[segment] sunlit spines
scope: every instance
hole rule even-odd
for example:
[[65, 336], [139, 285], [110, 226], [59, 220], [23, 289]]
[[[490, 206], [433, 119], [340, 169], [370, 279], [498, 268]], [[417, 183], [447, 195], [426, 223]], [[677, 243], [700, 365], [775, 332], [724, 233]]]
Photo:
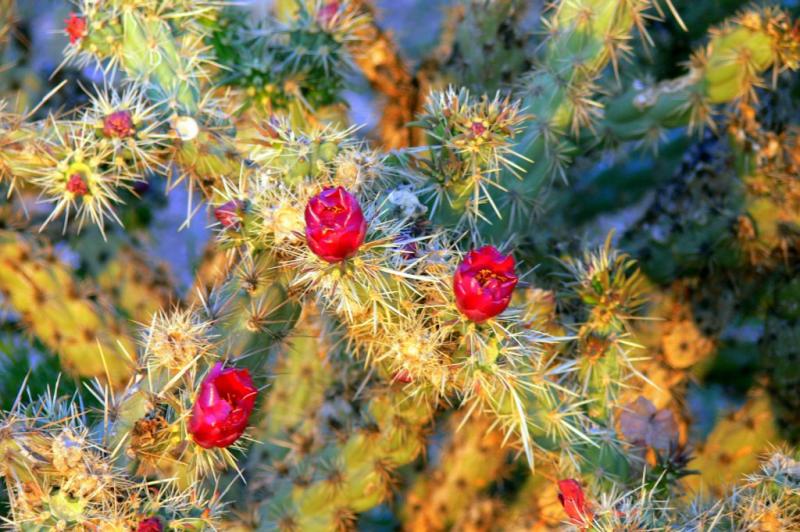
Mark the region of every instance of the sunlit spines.
[[491, 99], [486, 95], [476, 99], [465, 88], [458, 91], [452, 88], [430, 95], [424, 111], [416, 123], [427, 131], [431, 144], [426, 154], [421, 153], [415, 166], [421, 177], [419, 193], [424, 198], [434, 221], [449, 228], [468, 229], [475, 234], [479, 222], [486, 219], [481, 211], [491, 209], [500, 216], [495, 201], [507, 191], [498, 182], [500, 171], [504, 169], [517, 176], [520, 169], [518, 163], [523, 157], [516, 153], [513, 141], [527, 117], [521, 110], [521, 103], [498, 93]]
[[0, 101], [0, 183], [7, 184], [9, 197], [20, 187], [23, 187], [39, 174], [42, 168], [51, 165], [50, 146], [47, 137], [43, 137], [35, 124], [28, 123], [24, 116], [11, 112], [7, 108], [9, 104], [5, 101]]
[[119, 171], [132, 175], [141, 180], [147, 171], [161, 169], [163, 164], [159, 161], [164, 142], [163, 135], [158, 131], [162, 124], [157, 117], [154, 106], [145, 99], [136, 85], [131, 84], [121, 91], [110, 89], [99, 90], [91, 96], [91, 103], [82, 119], [86, 123], [93, 126], [97, 135], [99, 144], [111, 144], [113, 148], [113, 163]]
[[756, 100], [756, 89], [768, 85], [767, 74], [772, 73], [771, 83], [773, 87], [780, 72], [797, 69], [799, 56], [797, 32], [787, 14], [778, 8], [747, 9], [711, 32], [709, 44], [695, 52], [689, 64], [687, 75], [650, 86], [635, 87], [607, 103], [601, 127], [608, 140], [642, 140], [653, 142], [666, 129], [687, 125], [693, 130], [716, 124], [715, 107], [732, 102]]
[[604, 530], [628, 528], [647, 529], [700, 529], [715, 528], [723, 530], [738, 530], [754, 528], [782, 530], [794, 528], [799, 524], [797, 490], [797, 462], [793, 451], [777, 449], [764, 459], [759, 472], [738, 480], [719, 501], [713, 502], [699, 497], [683, 502], [665, 499], [644, 485], [627, 492], [619, 489], [601, 492], [596, 496], [591, 492], [587, 494], [587, 499], [592, 506], [592, 517], [586, 523], [593, 529]]
[[631, 335], [632, 322], [642, 318], [648, 295], [648, 283], [635, 261], [629, 256], [611, 247], [611, 234], [604, 245], [596, 251], [587, 251], [582, 258], [569, 258], [564, 263], [566, 270], [564, 301], [575, 306], [564, 309], [574, 314], [572, 327], [577, 337], [576, 348], [577, 377], [584, 395], [592, 401], [588, 406], [588, 412], [596, 418], [608, 419], [616, 404], [621, 391], [630, 386], [633, 378], [644, 378], [635, 365], [643, 356], [637, 352], [639, 346]]
[[212, 15], [221, 5], [216, 2], [200, 2], [193, 5], [182, 2], [155, 3], [142, 1], [131, 4], [112, 2], [99, 6], [88, 0], [82, 0], [74, 17], [83, 21], [84, 28], [79, 37], [72, 39], [65, 52], [66, 59], [81, 64], [96, 62], [109, 74], [120, 67], [132, 78], [142, 83], [150, 100], [178, 114], [193, 113], [197, 110], [200, 80], [206, 77], [206, 48], [202, 41], [205, 32], [202, 25], [195, 22]]
[[584, 328], [602, 333], [624, 332], [646, 302], [647, 290], [647, 281], [634, 260], [629, 256], [611, 247], [611, 234], [604, 245], [595, 252], [587, 251], [582, 259], [566, 259], [565, 265], [573, 279], [566, 279], [566, 286], [573, 289], [578, 296], [589, 309]]
[[115, 210], [116, 205], [122, 203], [121, 190], [130, 189], [135, 177], [114, 165], [114, 152], [111, 146], [98, 143], [87, 123], [72, 124], [68, 122], [61, 123], [51, 120], [50, 125], [54, 132], [48, 165], [36, 169], [37, 175], [30, 181], [39, 188], [41, 201], [53, 204], [52, 210], [43, 226], [63, 215], [65, 231], [70, 216], [76, 216], [79, 231], [88, 221], [96, 225], [102, 230], [107, 220], [121, 224]]
[[241, 96], [245, 107], [267, 112], [288, 111], [296, 118], [298, 113], [315, 122], [314, 112], [341, 103], [341, 91], [344, 85], [344, 75], [352, 70], [352, 61], [347, 47], [359, 41], [358, 32], [367, 19], [365, 14], [350, 2], [326, 1], [298, 2], [291, 0], [277, 5], [277, 20], [260, 20], [249, 15], [245, 17], [241, 6], [229, 6], [211, 26], [211, 40], [215, 59], [222, 67], [221, 80], [223, 84], [234, 87]]
[[[192, 382], [197, 366], [201, 367], [214, 361], [217, 355], [214, 351], [216, 338], [210, 321], [204, 319], [195, 309], [189, 308], [184, 310], [162, 311], [154, 315], [143, 332], [142, 342], [144, 349], [140, 358], [142, 367], [147, 368], [148, 375], [160, 375], [162, 381], [185, 373]], [[167, 382], [161, 382], [156, 389], [161, 393], [169, 391], [164, 386]]]
[[104, 447], [103, 430], [95, 431], [86, 410], [77, 398], [62, 397], [57, 383], [39, 399], [25, 398], [25, 389], [21, 390], [12, 410], [2, 414], [0, 444], [6, 458], [0, 472], [5, 481], [11, 504], [11, 512], [7, 517], [7, 524], [16, 528], [37, 528], [67, 529], [89, 527], [107, 530], [129, 530], [146, 517], [156, 517], [169, 526], [213, 526], [220, 513], [219, 501], [207, 498], [202, 488], [180, 489], [170, 481], [144, 481], [136, 479], [117, 466], [112, 449]]

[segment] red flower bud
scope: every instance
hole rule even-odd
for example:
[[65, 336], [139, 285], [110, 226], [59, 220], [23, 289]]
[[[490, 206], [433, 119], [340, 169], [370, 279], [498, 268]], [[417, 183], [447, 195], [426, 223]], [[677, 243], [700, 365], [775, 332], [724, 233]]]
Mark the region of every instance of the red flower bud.
[[409, 371], [405, 369], [401, 369], [394, 373], [391, 381], [406, 384], [413, 382], [413, 378]]
[[231, 200], [214, 209], [214, 215], [218, 222], [225, 228], [238, 228], [241, 220], [241, 212], [245, 206], [241, 200]]
[[323, 25], [329, 25], [333, 20], [340, 8], [340, 3], [336, 0], [332, 0], [325, 3], [319, 10], [317, 16], [319, 23]]
[[198, 445], [205, 448], [217, 447], [224, 448], [232, 444], [242, 436], [248, 424], [249, 417], [254, 407], [257, 391], [247, 369], [225, 368], [218, 362], [201, 384], [199, 394], [194, 405], [189, 425], [189, 431]]
[[157, 517], [150, 517], [139, 522], [137, 527], [136, 532], [163, 532], [164, 528], [161, 520]]
[[588, 507], [583, 490], [579, 482], [573, 479], [558, 480], [559, 493], [558, 497], [566, 513], [575, 524], [582, 525], [587, 525], [592, 518], [592, 514]]
[[457, 308], [472, 321], [480, 323], [503, 312], [507, 308], [518, 279], [514, 272], [515, 262], [512, 256], [505, 256], [492, 246], [485, 246], [479, 249], [470, 251], [459, 266], [454, 276], [453, 287]]
[[482, 122], [478, 121], [472, 121], [470, 128], [472, 132], [475, 137], [479, 137], [485, 133], [487, 128]]
[[353, 256], [365, 240], [367, 224], [360, 206], [356, 198], [341, 187], [333, 188], [329, 187], [309, 200], [305, 210], [306, 232], [307, 243], [312, 252], [324, 260], [331, 263], [339, 262]]
[[87, 27], [85, 19], [76, 15], [75, 13], [70, 13], [70, 16], [64, 20], [65, 26], [65, 31], [69, 37], [70, 44], [74, 44], [85, 36]]
[[121, 110], [112, 113], [105, 117], [103, 121], [103, 133], [106, 137], [113, 138], [126, 138], [131, 136], [135, 133], [135, 129], [131, 113], [125, 110]]
[[75, 195], [80, 197], [86, 195], [89, 191], [88, 186], [84, 180], [81, 174], [75, 173], [70, 176], [66, 186], [67, 191]]

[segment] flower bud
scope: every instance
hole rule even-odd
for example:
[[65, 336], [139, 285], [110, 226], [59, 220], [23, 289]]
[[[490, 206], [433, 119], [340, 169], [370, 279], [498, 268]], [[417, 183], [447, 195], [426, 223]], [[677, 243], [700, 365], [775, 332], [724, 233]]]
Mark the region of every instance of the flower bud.
[[79, 173], [75, 173], [70, 176], [66, 185], [66, 190], [72, 194], [77, 197], [81, 197], [87, 194], [89, 191], [87, 183], [84, 181], [83, 176]]
[[413, 382], [413, 378], [409, 371], [405, 369], [399, 369], [392, 377], [392, 382], [395, 382], [403, 384], [407, 384]]
[[339, 11], [340, 7], [340, 3], [336, 0], [329, 0], [320, 7], [317, 14], [317, 18], [320, 24], [324, 26], [327, 26], [331, 24]]
[[150, 517], [139, 522], [135, 532], [163, 532], [164, 528], [161, 520], [157, 517]]
[[558, 497], [566, 513], [575, 524], [580, 525], [587, 525], [592, 518], [592, 514], [588, 507], [583, 490], [579, 482], [573, 479], [565, 479], [558, 481], [559, 492]]
[[121, 139], [130, 137], [134, 135], [136, 130], [134, 125], [132, 116], [130, 112], [126, 110], [120, 110], [107, 115], [103, 120], [103, 127], [102, 131], [104, 136], [108, 138], [117, 138]]
[[307, 243], [312, 252], [324, 260], [331, 263], [339, 262], [353, 256], [363, 243], [366, 235], [367, 223], [357, 199], [351, 194], [341, 187], [326, 188], [307, 203], [305, 214]]
[[70, 44], [75, 44], [83, 38], [87, 33], [87, 25], [85, 19], [76, 15], [75, 13], [70, 13], [70, 16], [64, 20], [65, 26], [65, 31], [69, 38]]
[[242, 201], [238, 200], [231, 200], [214, 209], [214, 215], [218, 222], [226, 229], [237, 229], [241, 221], [241, 215], [244, 205]]
[[193, 408], [189, 426], [189, 431], [198, 445], [205, 448], [217, 447], [221, 448], [228, 447], [241, 437], [247, 427], [249, 417], [255, 405], [257, 391], [247, 369], [225, 368], [218, 362], [201, 384], [199, 393]]

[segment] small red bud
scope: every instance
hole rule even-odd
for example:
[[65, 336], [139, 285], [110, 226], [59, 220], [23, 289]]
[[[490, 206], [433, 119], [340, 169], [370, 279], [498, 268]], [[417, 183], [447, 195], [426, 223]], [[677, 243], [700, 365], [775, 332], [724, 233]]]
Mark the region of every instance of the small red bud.
[[238, 200], [231, 200], [214, 209], [214, 215], [217, 220], [225, 229], [237, 229], [241, 221], [241, 213], [244, 207], [243, 201]]
[[470, 128], [474, 136], [478, 137], [485, 133], [487, 129], [483, 123], [478, 121], [473, 121]]
[[413, 380], [413, 378], [409, 371], [405, 369], [400, 369], [402, 370], [397, 371], [392, 378], [392, 382], [397, 382], [405, 384], [411, 383]]
[[109, 138], [125, 138], [133, 136], [136, 131], [133, 122], [132, 116], [130, 112], [126, 110], [120, 110], [112, 113], [105, 117], [103, 121], [103, 134]]
[[136, 532], [163, 532], [164, 528], [161, 520], [157, 517], [150, 517], [139, 522], [137, 527]]
[[75, 173], [70, 176], [66, 186], [67, 191], [79, 197], [86, 195], [89, 191], [88, 186], [84, 180], [81, 174]]
[[333, 20], [338, 12], [340, 8], [340, 3], [336, 0], [332, 0], [325, 3], [319, 10], [317, 16], [318, 20], [321, 24], [326, 26], [330, 24]]
[[86, 35], [87, 25], [85, 19], [76, 15], [75, 13], [70, 13], [70, 16], [64, 20], [65, 26], [65, 31], [69, 37], [70, 44], [74, 44], [81, 40]]

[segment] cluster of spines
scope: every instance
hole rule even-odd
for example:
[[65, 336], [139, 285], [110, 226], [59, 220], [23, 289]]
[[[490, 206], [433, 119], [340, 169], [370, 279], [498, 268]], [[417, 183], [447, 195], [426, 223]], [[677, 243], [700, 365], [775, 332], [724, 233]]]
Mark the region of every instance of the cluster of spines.
[[0, 476], [4, 478], [11, 505], [10, 524], [28, 530], [37, 530], [101, 528], [107, 530], [131, 530], [147, 519], [154, 519], [173, 527], [201, 527], [214, 526], [218, 519], [219, 501], [205, 499], [202, 489], [182, 490], [169, 480], [151, 482], [136, 479], [118, 467], [115, 451], [110, 448], [105, 426], [94, 427], [91, 416], [76, 397], [60, 397], [57, 383], [35, 402], [23, 403], [23, 389], [13, 407], [0, 418], [0, 445], [4, 458]]

